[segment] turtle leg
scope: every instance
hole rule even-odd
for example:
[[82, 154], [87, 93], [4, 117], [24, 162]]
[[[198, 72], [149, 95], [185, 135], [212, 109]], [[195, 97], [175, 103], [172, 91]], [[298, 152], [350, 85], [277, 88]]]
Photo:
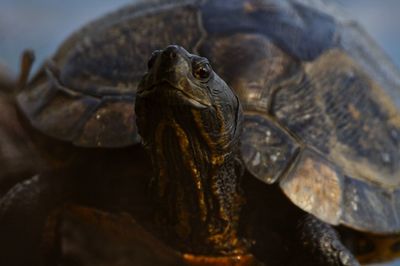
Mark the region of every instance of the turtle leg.
[[328, 224], [323, 222], [311, 215], [307, 215], [299, 224], [299, 235], [302, 252], [304, 257], [311, 260], [310, 265], [339, 266], [358, 266], [360, 265], [353, 255], [342, 243], [338, 234], [333, 227]]
[[55, 176], [37, 175], [32, 178], [18, 184], [9, 190], [0, 201], [0, 265], [14, 266], [33, 265], [42, 265], [42, 249], [43, 231], [48, 215], [68, 198], [72, 192], [70, 182], [66, 177], [60, 176]]

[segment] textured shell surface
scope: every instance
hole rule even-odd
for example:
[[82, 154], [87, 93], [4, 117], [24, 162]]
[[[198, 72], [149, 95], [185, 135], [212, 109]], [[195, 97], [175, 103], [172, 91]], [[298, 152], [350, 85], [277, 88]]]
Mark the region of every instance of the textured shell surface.
[[190, 51], [209, 58], [215, 71], [233, 88], [241, 100], [246, 114], [242, 142], [243, 158], [249, 171], [255, 176], [266, 183], [278, 182], [287, 196], [301, 208], [332, 224], [344, 224], [364, 231], [381, 232], [398, 232], [400, 228], [399, 198], [400, 172], [400, 74], [387, 57], [362, 28], [326, 0], [238, 0], [182, 1], [143, 1], [111, 13], [83, 27], [63, 43], [56, 54], [48, 61], [18, 97], [19, 106], [33, 126], [49, 136], [73, 143], [78, 146], [99, 147], [122, 147], [140, 142], [135, 123], [134, 104], [136, 88], [146, 69], [146, 62], [152, 51], [163, 48], [170, 44], [178, 44]]

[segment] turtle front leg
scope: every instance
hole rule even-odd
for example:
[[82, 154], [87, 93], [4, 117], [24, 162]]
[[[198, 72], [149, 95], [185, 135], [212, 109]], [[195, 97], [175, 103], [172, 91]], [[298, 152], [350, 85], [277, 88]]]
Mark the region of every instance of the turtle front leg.
[[38, 175], [30, 179], [17, 184], [10, 190], [4, 196], [0, 201], [0, 265], [14, 266], [37, 265], [42, 265], [42, 249], [43, 231], [48, 215], [68, 198], [73, 192], [71, 184], [73, 184], [66, 176], [54, 176]]
[[353, 255], [342, 243], [338, 234], [332, 226], [323, 222], [311, 215], [307, 215], [304, 220], [301, 221], [299, 225], [299, 233], [300, 241], [305, 257], [312, 260], [311, 265], [338, 266], [358, 266], [360, 265]]

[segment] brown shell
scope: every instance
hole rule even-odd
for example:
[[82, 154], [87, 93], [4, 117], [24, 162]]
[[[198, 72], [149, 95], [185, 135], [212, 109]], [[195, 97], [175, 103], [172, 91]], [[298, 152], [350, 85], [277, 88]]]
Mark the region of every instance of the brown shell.
[[73, 143], [78, 146], [96, 147], [119, 147], [131, 145], [140, 142], [135, 123], [134, 104], [137, 84], [145, 71], [148, 58], [152, 51], [163, 48], [172, 42], [172, 37], [183, 46], [193, 50], [203, 35], [199, 22], [198, 11], [187, 3], [183, 4], [176, 3], [172, 5], [168, 3], [158, 4], [155, 9], [155, 3], [150, 2], [127, 7], [106, 16], [88, 25], [65, 41], [53, 58], [46, 63], [26, 89], [19, 94], [18, 99], [19, 106], [34, 127], [49, 136]]
[[243, 158], [250, 172], [267, 183], [279, 182], [286, 195], [301, 208], [332, 224], [343, 224], [360, 230], [383, 233], [400, 231], [399, 195], [400, 175], [400, 73], [361, 28], [323, 0], [247, 0], [169, 1], [144, 2], [121, 9], [90, 24], [67, 40], [18, 98], [20, 107], [35, 127], [49, 136], [68, 141], [80, 146], [101, 146], [114, 147], [130, 145], [138, 142], [133, 104], [137, 85], [146, 68], [146, 62], [152, 51], [173, 44], [181, 45], [191, 52], [196, 52], [210, 59], [215, 70], [236, 92], [242, 101], [246, 113], [242, 143]]

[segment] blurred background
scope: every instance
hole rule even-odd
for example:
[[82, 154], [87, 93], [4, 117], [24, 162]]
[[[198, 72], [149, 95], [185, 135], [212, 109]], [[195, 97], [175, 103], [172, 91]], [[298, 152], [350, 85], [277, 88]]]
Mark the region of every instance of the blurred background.
[[[27, 48], [33, 49], [39, 62], [52, 54], [60, 43], [70, 34], [82, 25], [98, 16], [125, 4], [134, 2], [136, 0], [73, 0], [65, 1], [43, 0], [0, 0], [0, 63], [6, 64], [16, 73], [18, 72], [19, 56], [22, 51]], [[370, 0], [324, 0], [328, 1], [336, 1], [351, 17], [360, 22], [392, 59], [400, 69], [400, 0], [386, 0], [382, 1]], [[393, 266], [400, 266], [400, 261], [389, 264]], [[36, 66], [41, 65], [36, 62]]]
[[373, 37], [393, 60], [398, 67], [400, 67], [400, 11], [400, 0], [385, 0], [381, 1], [371, 0], [338, 0], [339, 3], [349, 15], [359, 22]]

